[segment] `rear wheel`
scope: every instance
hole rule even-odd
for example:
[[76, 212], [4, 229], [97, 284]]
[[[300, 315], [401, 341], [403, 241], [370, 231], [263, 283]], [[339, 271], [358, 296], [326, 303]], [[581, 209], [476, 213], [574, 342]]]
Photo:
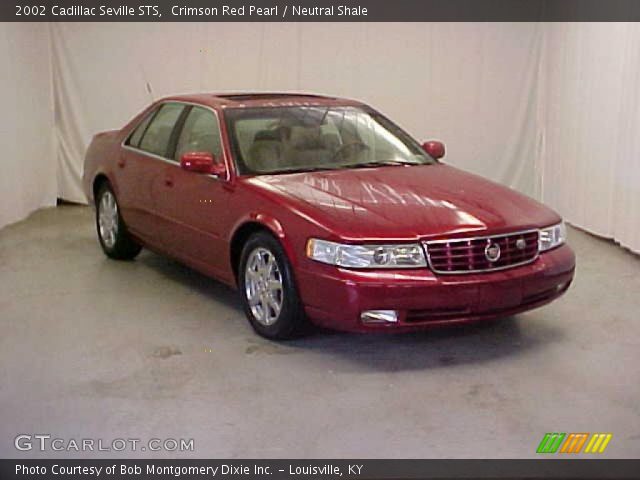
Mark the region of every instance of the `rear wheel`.
[[294, 280], [292, 270], [285, 253], [279, 242], [271, 235], [265, 232], [259, 232], [250, 237], [243, 248], [239, 269], [239, 281], [242, 300], [245, 312], [252, 326], [259, 335], [272, 339], [286, 339], [298, 336], [304, 332], [307, 323]]
[[139, 244], [132, 239], [128, 232], [120, 214], [117, 201], [114, 192], [107, 181], [100, 186], [96, 199], [96, 226], [100, 244], [104, 252], [108, 257], [121, 260], [127, 260], [135, 258], [142, 248]]

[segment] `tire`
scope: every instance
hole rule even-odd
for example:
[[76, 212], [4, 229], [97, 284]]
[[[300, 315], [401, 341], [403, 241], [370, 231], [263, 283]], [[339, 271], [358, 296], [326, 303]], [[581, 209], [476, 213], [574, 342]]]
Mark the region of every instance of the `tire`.
[[96, 227], [99, 241], [103, 251], [109, 258], [120, 260], [130, 260], [134, 258], [138, 255], [142, 248], [129, 234], [120, 213], [116, 197], [111, 187], [108, 182], [104, 182], [100, 187], [95, 200], [96, 210]]
[[280, 242], [267, 232], [259, 232], [252, 235], [244, 245], [240, 261], [238, 273], [241, 298], [246, 316], [254, 329], [260, 335], [270, 339], [283, 340], [297, 337], [306, 332], [307, 323], [303, 308], [298, 294], [292, 269]]

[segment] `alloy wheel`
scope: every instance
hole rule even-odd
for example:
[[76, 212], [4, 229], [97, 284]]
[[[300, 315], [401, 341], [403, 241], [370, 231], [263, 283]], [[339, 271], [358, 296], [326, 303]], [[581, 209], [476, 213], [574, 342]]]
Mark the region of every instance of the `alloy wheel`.
[[277, 321], [282, 310], [284, 294], [283, 283], [283, 278], [274, 255], [267, 248], [259, 247], [251, 252], [246, 263], [245, 276], [245, 294], [253, 316], [261, 324], [267, 326], [271, 325]]
[[118, 207], [114, 195], [109, 191], [105, 191], [101, 197], [98, 208], [98, 220], [100, 237], [107, 248], [113, 248], [116, 242], [118, 231]]

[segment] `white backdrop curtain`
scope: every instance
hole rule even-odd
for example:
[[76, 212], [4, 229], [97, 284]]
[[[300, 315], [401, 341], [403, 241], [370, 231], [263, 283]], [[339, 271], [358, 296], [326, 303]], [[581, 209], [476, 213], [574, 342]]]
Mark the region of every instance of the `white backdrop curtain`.
[[59, 196], [74, 201], [85, 201], [79, 185], [83, 153], [94, 132], [119, 127], [150, 102], [149, 84], [155, 98], [169, 94], [194, 91], [261, 90], [316, 92], [358, 98], [374, 105], [422, 140], [435, 138], [444, 140], [449, 150], [445, 161], [496, 180], [538, 197], [540, 189], [541, 130], [539, 117], [540, 91], [537, 79], [542, 49], [543, 24], [475, 23], [385, 24], [375, 23], [328, 24], [324, 23], [274, 24], [264, 23], [238, 24], [121, 24], [60, 23], [52, 25], [53, 64], [57, 117]]
[[[359, 98], [379, 108], [419, 139], [437, 138], [446, 142], [449, 163], [493, 179], [549, 203], [573, 224], [615, 240], [637, 252], [640, 246], [640, 24], [439, 23], [415, 24], [370, 23], [333, 24], [321, 23], [277, 24], [264, 23], [140, 24], [55, 23], [50, 26], [51, 72], [43, 26], [1, 26], [7, 37], [2, 52], [14, 69], [4, 71], [2, 95], [15, 112], [35, 112], [3, 125], [1, 133], [13, 150], [4, 158], [12, 177], [3, 177], [0, 226], [21, 217], [37, 206], [50, 204], [55, 196], [84, 203], [80, 182], [84, 152], [94, 133], [121, 126], [154, 98], [179, 92], [269, 90], [307, 91]], [[55, 151], [46, 159], [50, 116], [44, 106], [55, 102]], [[26, 132], [40, 131], [37, 142], [23, 141]]]
[[0, 227], [19, 220], [40, 207], [56, 205], [56, 165], [54, 161], [53, 136], [53, 112], [51, 100], [51, 92], [48, 29], [47, 24], [25, 23], [0, 23], [0, 58], [3, 64], [0, 70], [0, 104], [4, 112], [0, 124], [0, 144], [2, 148], [0, 183]]
[[547, 25], [545, 65], [546, 99], [544, 175], [543, 173], [543, 199], [561, 212], [572, 223], [594, 233], [616, 240], [630, 249], [640, 252], [640, 25], [629, 23], [560, 23]]

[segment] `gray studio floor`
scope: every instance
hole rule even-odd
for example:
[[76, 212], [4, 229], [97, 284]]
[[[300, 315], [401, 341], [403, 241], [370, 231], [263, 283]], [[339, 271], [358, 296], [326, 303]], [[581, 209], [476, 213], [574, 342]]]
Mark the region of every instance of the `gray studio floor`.
[[[0, 457], [25, 458], [42, 454], [17, 452], [12, 445], [17, 434], [46, 434], [67, 439], [162, 438], [194, 438], [194, 453], [156, 453], [145, 457], [392, 457], [531, 457], [545, 432], [613, 432], [605, 457], [637, 457], [640, 453], [640, 258], [610, 243], [572, 229], [569, 240], [577, 252], [579, 267], [575, 284], [565, 297], [544, 309], [480, 326], [433, 331], [421, 334], [372, 336], [324, 333], [283, 345], [256, 337], [244, 319], [233, 291], [169, 260], [145, 251], [134, 263], [108, 261], [100, 252], [94, 233], [90, 208], [67, 206], [39, 211], [26, 220], [0, 231]], [[82, 458], [82, 454], [46, 452], [45, 456]], [[119, 454], [93, 453], [85, 456], [113, 458]]]

